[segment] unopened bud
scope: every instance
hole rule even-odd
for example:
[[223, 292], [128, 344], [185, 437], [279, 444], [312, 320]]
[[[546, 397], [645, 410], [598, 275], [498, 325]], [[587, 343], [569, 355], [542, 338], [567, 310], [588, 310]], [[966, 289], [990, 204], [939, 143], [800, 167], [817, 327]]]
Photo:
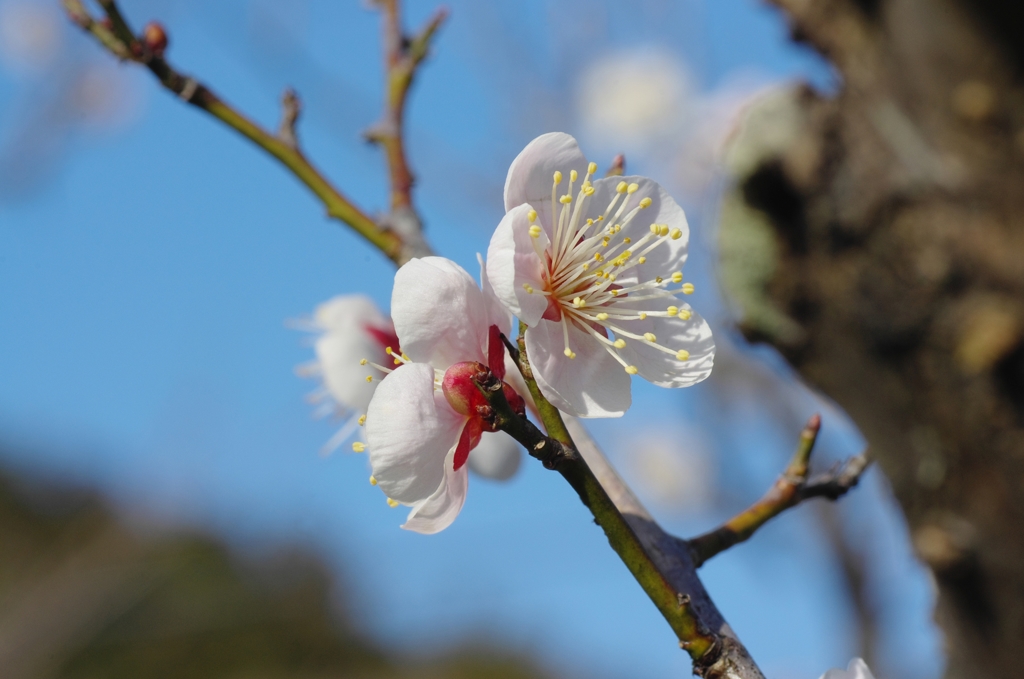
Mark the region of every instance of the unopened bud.
[[477, 385], [476, 381], [488, 376], [490, 372], [486, 366], [478, 362], [469, 361], [455, 364], [448, 368], [444, 375], [442, 382], [442, 390], [446, 399], [453, 409], [460, 414], [470, 416], [479, 416], [481, 407], [489, 409], [489, 404]]
[[142, 37], [144, 43], [150, 52], [155, 56], [162, 57], [168, 45], [168, 38], [164, 28], [159, 22], [150, 22], [144, 27]]

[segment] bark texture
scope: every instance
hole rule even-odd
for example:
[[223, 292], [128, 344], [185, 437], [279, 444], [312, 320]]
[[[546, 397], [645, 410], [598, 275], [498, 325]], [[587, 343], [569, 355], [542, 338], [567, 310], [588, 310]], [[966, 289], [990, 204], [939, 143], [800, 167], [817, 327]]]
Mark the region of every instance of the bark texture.
[[772, 343], [806, 379], [844, 407], [861, 428], [905, 511], [917, 552], [933, 571], [940, 590], [937, 618], [947, 637], [949, 679], [1024, 677], [1024, 213], [1024, 4], [989, 0], [773, 0], [789, 16], [795, 38], [810, 44], [834, 64], [842, 80], [834, 97], [796, 87], [755, 108], [729, 156], [738, 181], [722, 212], [723, 279], [739, 304], [747, 337]]

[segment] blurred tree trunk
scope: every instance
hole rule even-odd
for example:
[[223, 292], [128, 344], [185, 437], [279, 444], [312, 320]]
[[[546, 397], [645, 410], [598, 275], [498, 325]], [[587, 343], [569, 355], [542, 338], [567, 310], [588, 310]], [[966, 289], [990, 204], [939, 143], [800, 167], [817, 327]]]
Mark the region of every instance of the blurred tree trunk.
[[933, 571], [940, 591], [937, 616], [947, 638], [950, 679], [1024, 677], [1024, 88], [1024, 3], [986, 0], [772, 0], [789, 16], [795, 37], [812, 45], [836, 66], [842, 82], [833, 98], [797, 88], [760, 120], [761, 132], [742, 131], [735, 146], [738, 187], [722, 208], [723, 275], [742, 308], [746, 335], [774, 344], [805, 378], [843, 406], [861, 428], [905, 511], [917, 552]]

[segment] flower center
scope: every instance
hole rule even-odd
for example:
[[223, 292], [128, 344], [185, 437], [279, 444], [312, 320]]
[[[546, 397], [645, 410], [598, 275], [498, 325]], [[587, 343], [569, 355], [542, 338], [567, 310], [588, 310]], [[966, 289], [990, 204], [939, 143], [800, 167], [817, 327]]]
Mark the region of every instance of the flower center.
[[640, 273], [650, 274], [644, 265], [652, 251], [683, 236], [682, 230], [663, 224], [651, 224], [647, 233], [635, 240], [624, 234], [637, 215], [652, 204], [651, 198], [634, 199], [640, 185], [621, 181], [607, 206], [594, 205], [595, 190], [590, 181], [596, 169], [596, 163], [591, 163], [577, 193], [573, 196], [573, 187], [578, 177], [576, 170], [569, 173], [568, 192], [558, 196], [563, 174], [556, 171], [553, 178], [551, 205], [551, 237], [548, 247], [542, 251], [538, 239], [542, 231], [535, 209], [529, 212], [529, 231], [536, 252], [545, 266], [545, 291], [536, 291], [527, 286], [527, 291], [548, 295], [549, 305], [543, 318], [561, 323], [565, 345], [564, 354], [571, 359], [576, 357], [570, 342], [570, 328], [574, 327], [595, 337], [630, 375], [639, 371], [619, 354], [630, 341], [641, 342], [684, 361], [690, 359], [686, 349], [674, 349], [659, 343], [653, 332], [633, 333], [622, 326], [624, 322], [642, 320], [652, 317], [676, 317], [687, 321], [692, 314], [678, 305], [678, 294], [692, 294], [694, 285], [684, 282], [681, 271], [663, 273], [644, 280]]

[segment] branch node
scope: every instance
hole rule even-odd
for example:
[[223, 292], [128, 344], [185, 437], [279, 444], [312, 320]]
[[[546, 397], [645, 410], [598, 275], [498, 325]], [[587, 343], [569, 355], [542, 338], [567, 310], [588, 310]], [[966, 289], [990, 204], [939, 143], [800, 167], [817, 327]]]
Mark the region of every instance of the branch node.
[[199, 87], [198, 81], [191, 77], [185, 77], [183, 86], [179, 94], [180, 98], [187, 103], [192, 103], [192, 101], [198, 91]]
[[298, 140], [296, 126], [302, 110], [302, 103], [294, 89], [287, 87], [282, 96], [282, 117], [278, 132], [278, 138], [292, 149], [298, 149]]

